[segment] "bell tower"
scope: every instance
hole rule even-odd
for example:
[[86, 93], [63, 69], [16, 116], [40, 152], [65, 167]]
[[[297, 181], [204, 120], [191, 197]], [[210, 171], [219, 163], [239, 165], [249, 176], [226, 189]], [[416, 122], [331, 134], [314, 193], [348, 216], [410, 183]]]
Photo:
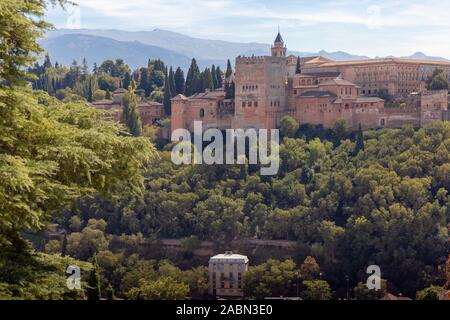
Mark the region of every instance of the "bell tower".
[[282, 36], [281, 36], [279, 28], [278, 29], [278, 33], [273, 45], [271, 48], [271, 51], [272, 57], [286, 57], [287, 48], [286, 47], [284, 44], [284, 42]]

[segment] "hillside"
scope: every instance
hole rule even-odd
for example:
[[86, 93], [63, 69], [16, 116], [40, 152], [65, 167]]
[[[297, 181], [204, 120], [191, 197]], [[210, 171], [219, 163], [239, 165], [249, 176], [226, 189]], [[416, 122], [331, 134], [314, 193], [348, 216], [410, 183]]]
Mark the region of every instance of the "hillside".
[[[60, 36], [48, 38], [40, 41], [43, 48], [50, 53], [53, 61], [57, 61], [65, 65], [70, 65], [74, 59], [80, 62], [85, 58], [91, 66], [95, 61], [98, 65], [106, 59], [113, 59], [121, 58], [125, 60], [133, 69], [147, 65], [148, 59], [154, 59], [159, 58], [164, 60], [168, 65], [179, 66], [187, 70], [191, 61], [191, 57], [166, 49], [160, 47], [144, 44], [136, 41], [130, 42], [118, 41], [110, 38], [81, 34], [69, 34]], [[226, 61], [216, 60], [198, 59], [199, 66], [203, 68], [214, 63], [216, 64], [225, 65]]]

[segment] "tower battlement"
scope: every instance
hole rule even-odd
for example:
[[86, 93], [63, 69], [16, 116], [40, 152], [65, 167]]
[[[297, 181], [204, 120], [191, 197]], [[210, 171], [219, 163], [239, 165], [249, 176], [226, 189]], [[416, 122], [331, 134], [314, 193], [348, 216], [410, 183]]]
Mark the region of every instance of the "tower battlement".
[[243, 56], [238, 56], [236, 59], [236, 65], [241, 64], [257, 64], [264, 63], [266, 57], [262, 56], [249, 56], [251, 57]]

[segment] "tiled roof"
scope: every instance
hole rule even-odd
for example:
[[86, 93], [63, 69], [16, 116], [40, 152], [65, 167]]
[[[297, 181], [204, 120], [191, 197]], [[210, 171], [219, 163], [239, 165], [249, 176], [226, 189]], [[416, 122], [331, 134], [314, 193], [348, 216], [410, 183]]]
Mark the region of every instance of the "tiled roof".
[[332, 77], [336, 78], [340, 76], [341, 74], [341, 72], [310, 72], [312, 73], [304, 72], [306, 73], [301, 73], [300, 76], [305, 75], [303, 76], [314, 77], [318, 77], [316, 78], [325, 77]]
[[188, 98], [182, 94], [180, 94], [176, 95], [176, 96], [171, 99], [173, 100], [188, 100]]
[[350, 65], [364, 65], [384, 63], [405, 63], [414, 64], [437, 65], [443, 65], [450, 66], [450, 61], [446, 61], [424, 60], [411, 59], [391, 58], [379, 58], [377, 59], [354, 60], [348, 61], [332, 61], [324, 63], [320, 66], [323, 67], [341, 66]]
[[347, 80], [345, 80], [341, 78], [334, 78], [336, 79], [329, 80], [325, 82], [319, 84], [322, 85], [348, 85], [357, 86], [357, 85]]
[[215, 91], [210, 91], [199, 93], [197, 93], [189, 97], [189, 99], [214, 99], [214, 100], [218, 98], [223, 97], [225, 96], [225, 92], [222, 90], [213, 90]]
[[332, 92], [328, 91], [309, 91], [301, 94], [300, 97], [336, 97], [336, 94]]

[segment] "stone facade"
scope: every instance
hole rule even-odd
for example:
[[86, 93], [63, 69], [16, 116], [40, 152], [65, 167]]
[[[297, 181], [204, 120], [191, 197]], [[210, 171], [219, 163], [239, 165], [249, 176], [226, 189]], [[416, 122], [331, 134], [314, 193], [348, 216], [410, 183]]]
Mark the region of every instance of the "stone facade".
[[[286, 55], [287, 49], [279, 32], [271, 49], [271, 56], [237, 57], [235, 63], [235, 99], [226, 100], [223, 90], [210, 91], [189, 97], [179, 95], [172, 99], [172, 129], [185, 128], [192, 131], [193, 121], [202, 120], [204, 129], [211, 128], [225, 129], [230, 128], [276, 128], [283, 116], [290, 115], [302, 124], [312, 124], [330, 128], [338, 118], [344, 118], [350, 128], [355, 129], [360, 125], [365, 129], [384, 127], [398, 127], [408, 123], [418, 127], [437, 120], [446, 120], [449, 116], [447, 109], [448, 91], [427, 91], [425, 81], [437, 68], [442, 69], [448, 78], [450, 74], [450, 62], [412, 60], [391, 58], [354, 61], [332, 61], [323, 57], [298, 57]], [[383, 99], [377, 98], [382, 92], [407, 103], [407, 108], [387, 108]], [[297, 69], [297, 61], [300, 61], [300, 73]]]
[[243, 275], [248, 269], [249, 260], [246, 256], [232, 253], [228, 251], [224, 254], [219, 254], [210, 258], [208, 270], [209, 286], [209, 294], [213, 296], [234, 297], [244, 297], [243, 288]]

